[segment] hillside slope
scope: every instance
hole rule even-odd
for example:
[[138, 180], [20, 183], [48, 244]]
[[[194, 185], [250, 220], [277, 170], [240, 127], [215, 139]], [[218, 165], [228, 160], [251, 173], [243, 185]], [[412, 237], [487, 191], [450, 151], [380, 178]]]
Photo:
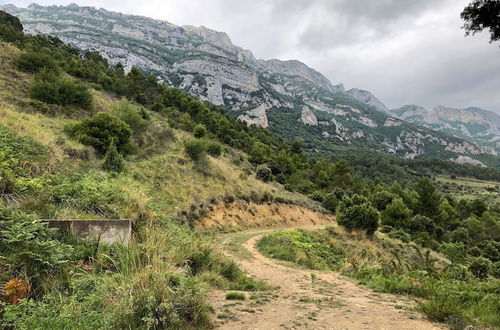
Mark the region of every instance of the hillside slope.
[[27, 31], [34, 34], [43, 33], [57, 36], [81, 49], [98, 50], [113, 64], [122, 63], [127, 71], [133, 66], [152, 74], [172, 86], [178, 87], [212, 104], [224, 106], [233, 115], [249, 123], [258, 125], [280, 134], [290, 141], [299, 138], [304, 139], [304, 146], [311, 151], [317, 150], [322, 153], [334, 152], [340, 148], [357, 149], [369, 149], [391, 154], [409, 159], [427, 157], [435, 157], [443, 159], [456, 159], [459, 155], [481, 160], [488, 159], [487, 166], [496, 162], [483, 154], [496, 155], [496, 151], [489, 146], [479, 146], [455, 137], [390, 118], [384, 104], [368, 91], [353, 89], [345, 91], [342, 84], [334, 85], [320, 73], [298, 61], [258, 60], [249, 51], [233, 45], [227, 34], [202, 27], [179, 26], [163, 21], [111, 12], [106, 10], [73, 5], [47, 7], [32, 5], [25, 9], [6, 4], [2, 9], [19, 16]]
[[[39, 102], [30, 96], [39, 76], [20, 71], [15, 62], [24, 52], [10, 44], [0, 41], [0, 170], [0, 328], [79, 328], [84, 329], [107, 328], [207, 328], [213, 324], [212, 310], [206, 297], [210, 287], [261, 290], [265, 285], [250, 278], [215, 248], [210, 237], [194, 233], [190, 228], [202, 216], [221, 203], [232, 203], [236, 198], [260, 203], [274, 200], [320, 210], [319, 204], [302, 195], [286, 191], [281, 184], [263, 182], [255, 178], [254, 168], [240, 150], [225, 146], [220, 156], [208, 156], [195, 163], [186, 151], [186, 143], [193, 140], [192, 134], [172, 127], [166, 117], [110, 93], [91, 88], [92, 105], [90, 109]], [[137, 149], [125, 158], [125, 170], [119, 173], [102, 169], [106, 158], [99, 154], [97, 149], [82, 143], [67, 132], [69, 127], [99, 114], [115, 116], [139, 125], [131, 138]], [[39, 219], [99, 219], [104, 218], [130, 218], [134, 220], [134, 234], [129, 246], [103, 246], [92, 240], [81, 241], [49, 232]], [[66, 83], [79, 83], [82, 89], [88, 85], [64, 73], [59, 73]], [[5, 291], [10, 282], [15, 285], [13, 290]], [[198, 139], [210, 143], [213, 138]], [[137, 117], [141, 112], [146, 120]], [[26, 288], [20, 294], [17, 288]]]

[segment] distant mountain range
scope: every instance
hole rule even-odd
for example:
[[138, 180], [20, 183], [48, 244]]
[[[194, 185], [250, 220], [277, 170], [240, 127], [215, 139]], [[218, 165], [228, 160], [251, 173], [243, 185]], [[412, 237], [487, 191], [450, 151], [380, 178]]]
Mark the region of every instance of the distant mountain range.
[[280, 134], [289, 139], [302, 138], [306, 148], [320, 152], [333, 152], [338, 148], [366, 148], [407, 158], [435, 157], [480, 165], [494, 159], [499, 164], [497, 154], [500, 150], [499, 117], [494, 113], [475, 108], [460, 110], [437, 107], [431, 111], [415, 106], [406, 106], [399, 109], [390, 110], [370, 92], [354, 88], [346, 91], [342, 84], [332, 84], [325, 76], [299, 61], [257, 60], [250, 51], [233, 45], [227, 34], [203, 27], [177, 26], [168, 22], [75, 5], [45, 7], [34, 4], [25, 9], [6, 4], [0, 8], [20, 18], [26, 32], [34, 34], [42, 33], [57, 36], [81, 49], [97, 50], [113, 64], [122, 63], [128, 71], [133, 65], [148, 73], [152, 73], [169, 85], [180, 88], [205, 101], [225, 107], [229, 113], [249, 123], [258, 125]]
[[391, 110], [392, 115], [403, 120], [460, 137], [479, 143], [483, 145], [488, 145], [497, 150], [500, 150], [500, 116], [493, 112], [474, 107], [463, 109], [455, 109], [442, 106], [437, 106], [430, 111], [422, 107], [414, 105], [407, 105], [400, 108]]

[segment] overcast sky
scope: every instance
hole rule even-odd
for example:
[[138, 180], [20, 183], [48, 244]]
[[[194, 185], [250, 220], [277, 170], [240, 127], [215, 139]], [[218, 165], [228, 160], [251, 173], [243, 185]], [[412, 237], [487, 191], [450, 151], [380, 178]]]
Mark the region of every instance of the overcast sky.
[[[37, 0], [40, 5], [77, 3], [120, 12], [147, 16], [168, 21], [180, 25], [202, 25], [217, 30], [227, 32], [235, 44], [250, 50], [259, 58], [298, 59], [324, 74], [333, 84], [344, 83], [346, 88], [355, 87], [370, 90], [391, 109], [406, 104], [416, 104], [428, 107], [443, 105], [454, 107], [477, 106], [500, 113], [500, 43], [488, 44], [489, 37], [487, 33], [465, 38], [459, 13], [470, 0], [237, 0], [47, 0]], [[0, 0], [0, 4], [11, 3], [23, 7], [34, 1]]]

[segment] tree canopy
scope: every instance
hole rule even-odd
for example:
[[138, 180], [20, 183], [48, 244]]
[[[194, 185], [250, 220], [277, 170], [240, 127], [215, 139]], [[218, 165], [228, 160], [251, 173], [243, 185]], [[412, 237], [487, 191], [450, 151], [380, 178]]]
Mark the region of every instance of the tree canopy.
[[463, 27], [466, 32], [466, 36], [473, 35], [486, 29], [488, 29], [491, 35], [490, 42], [496, 41], [500, 40], [500, 1], [496, 0], [475, 0], [462, 10], [461, 17], [465, 22]]

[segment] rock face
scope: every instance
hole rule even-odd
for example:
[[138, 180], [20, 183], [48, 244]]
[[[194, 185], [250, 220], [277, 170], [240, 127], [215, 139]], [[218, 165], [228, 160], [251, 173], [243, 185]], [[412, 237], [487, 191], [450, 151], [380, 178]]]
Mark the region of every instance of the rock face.
[[263, 104], [252, 110], [248, 111], [244, 114], [239, 116], [238, 119], [239, 119], [246, 122], [250, 125], [254, 125], [266, 128], [269, 126], [268, 120], [266, 112], [267, 108], [266, 105]]
[[301, 122], [304, 124], [313, 126], [317, 126], [318, 125], [318, 121], [315, 115], [307, 105], [304, 105], [302, 111], [300, 121]]
[[468, 139], [471, 143], [480, 144], [487, 153], [494, 154], [500, 152], [500, 116], [493, 112], [473, 107], [462, 109], [455, 109], [442, 106], [436, 106], [430, 111], [418, 106], [413, 105], [409, 105], [397, 109], [391, 110], [391, 113], [399, 118], [434, 130], [438, 130], [462, 138]]
[[455, 159], [450, 159], [450, 160], [459, 164], [466, 164], [483, 167], [487, 167], [482, 162], [471, 158], [472, 157], [464, 156], [459, 156]]
[[[498, 127], [491, 124], [497, 119], [479, 109], [466, 109], [466, 113], [452, 114], [446, 109], [438, 109], [430, 116], [425, 109], [413, 106], [388, 113], [385, 105], [370, 92], [355, 88], [345, 91], [343, 84], [333, 85], [325, 76], [299, 61], [263, 60], [256, 59], [252, 53], [233, 44], [227, 34], [203, 27], [187, 26], [177, 26], [168, 22], [138, 16], [126, 15], [92, 7], [31, 5], [27, 8], [18, 8], [12, 5], [5, 5], [0, 8], [19, 17], [26, 31], [33, 34], [43, 33], [53, 35], [83, 50], [97, 50], [113, 64], [122, 63], [127, 71], [134, 66], [147, 73], [153, 74], [170, 86], [178, 87], [203, 100], [223, 107], [232, 115], [248, 123], [268, 128], [292, 141], [300, 131], [301, 138], [321, 142], [316, 149], [321, 150], [321, 143], [367, 148], [408, 158], [431, 156], [446, 159], [496, 152], [488, 145], [477, 146], [474, 141], [467, 142], [460, 138], [479, 135], [484, 139], [491, 139], [491, 144], [499, 144]], [[464, 135], [459, 138], [448, 134], [443, 117], [454, 119], [458, 126], [454, 127]], [[487, 123], [488, 130], [481, 131], [479, 127]], [[465, 121], [473, 122], [475, 126], [465, 125]], [[437, 132], [430, 129], [442, 130]]]
[[346, 93], [354, 99], [365, 104], [372, 106], [378, 110], [384, 112], [388, 112], [388, 110], [386, 106], [370, 92], [368, 91], [355, 88], [348, 90]]

